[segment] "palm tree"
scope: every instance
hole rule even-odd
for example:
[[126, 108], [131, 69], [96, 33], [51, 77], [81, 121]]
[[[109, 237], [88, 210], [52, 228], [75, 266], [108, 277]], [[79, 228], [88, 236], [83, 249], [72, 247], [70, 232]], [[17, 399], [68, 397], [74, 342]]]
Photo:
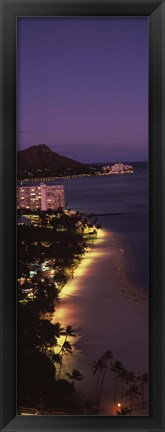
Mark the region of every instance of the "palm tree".
[[113, 355], [111, 351], [109, 349], [108, 352], [107, 350], [103, 356], [104, 358], [105, 356], [105, 359], [109, 361], [112, 366]]
[[97, 404], [98, 406], [99, 392], [99, 381], [100, 373], [102, 373], [103, 369], [103, 361], [102, 357], [97, 361], [98, 362], [94, 361], [92, 366], [93, 370], [93, 374], [96, 374], [97, 373], [96, 390], [96, 396]]
[[140, 397], [141, 393], [137, 385], [133, 384], [132, 385], [129, 389], [125, 394], [125, 395], [130, 397], [131, 402], [131, 406], [130, 409], [132, 413], [134, 399], [139, 400], [139, 395]]
[[73, 326], [68, 325], [66, 328], [66, 341], [68, 337], [76, 337], [76, 335], [75, 330], [71, 327]]
[[127, 381], [128, 372], [124, 367], [119, 371], [119, 375], [121, 387], [121, 402], [123, 402], [124, 388], [125, 384]]
[[104, 381], [107, 368], [107, 364], [109, 361], [112, 367], [112, 362], [113, 356], [112, 352], [109, 350], [105, 352], [101, 358], [102, 367], [101, 365], [102, 379], [100, 389], [98, 401], [98, 412], [99, 414], [99, 410], [100, 404], [102, 391], [103, 389], [103, 385]]
[[129, 383], [129, 389], [131, 386], [131, 384], [136, 382], [136, 377], [133, 372], [128, 372], [127, 375], [126, 382], [127, 386]]
[[62, 352], [64, 344], [65, 344], [65, 342], [67, 342], [68, 337], [76, 337], [76, 334], [73, 328], [71, 327], [73, 326], [68, 325], [65, 330], [63, 328], [63, 333], [62, 331], [61, 335], [65, 335], [65, 337], [64, 343], [63, 343], [59, 352], [59, 354]]
[[79, 370], [73, 369], [72, 374], [68, 373], [65, 373], [65, 375], [69, 377], [70, 380], [71, 378], [73, 385], [74, 389], [75, 387], [75, 381], [81, 381], [83, 379], [83, 375], [81, 374]]
[[100, 391], [98, 397], [98, 403], [97, 414], [99, 414], [99, 410], [100, 406], [101, 398], [103, 387], [103, 385], [104, 381], [107, 368], [107, 358], [106, 360], [105, 356], [101, 356], [103, 357], [100, 359], [102, 363], [101, 371], [102, 375], [102, 378], [100, 387]]
[[145, 373], [143, 375], [138, 377], [137, 380], [140, 381], [141, 390], [142, 396], [142, 407], [144, 410], [145, 406], [144, 394], [145, 392], [145, 384], [149, 383], [148, 382], [148, 375], [149, 374]]
[[[103, 387], [105, 376], [107, 368], [107, 364], [109, 361], [112, 366], [113, 353], [109, 350], [104, 353], [96, 363], [95, 360], [92, 366], [93, 370], [93, 374], [95, 374], [97, 373], [96, 394], [97, 398], [97, 411], [99, 414], [99, 410], [101, 398]], [[102, 378], [100, 386], [100, 389], [99, 386], [99, 381], [100, 373], [102, 374]]]
[[63, 355], [66, 353], [72, 353], [72, 347], [68, 341], [67, 342], [68, 337], [76, 337], [76, 335], [74, 329], [73, 330], [72, 326], [68, 325], [62, 334], [65, 335], [65, 339], [58, 354], [61, 354], [61, 361], [59, 371], [58, 377], [58, 381], [60, 380], [60, 376], [61, 372], [62, 364]]
[[72, 354], [72, 348], [69, 342], [67, 341], [65, 341], [62, 346], [60, 352], [58, 354], [60, 355], [61, 352], [61, 360], [60, 364], [58, 378], [58, 382], [60, 379], [62, 365], [63, 355], [66, 353]]
[[112, 365], [113, 366], [109, 369], [114, 373], [115, 377], [114, 386], [114, 402], [116, 402], [117, 390], [117, 385], [118, 379], [120, 376], [120, 374], [123, 369], [123, 364], [119, 361], [116, 360]]
[[53, 364], [56, 363], [60, 365], [61, 363], [61, 355], [59, 354], [54, 354], [54, 351], [53, 354], [50, 350], [48, 354], [48, 355], [50, 359], [53, 363]]

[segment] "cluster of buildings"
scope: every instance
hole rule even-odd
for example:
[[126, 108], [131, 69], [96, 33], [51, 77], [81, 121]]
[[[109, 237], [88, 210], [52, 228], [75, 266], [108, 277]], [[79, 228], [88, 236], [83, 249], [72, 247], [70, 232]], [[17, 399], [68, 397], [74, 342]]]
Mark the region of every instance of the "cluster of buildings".
[[49, 209], [56, 210], [60, 207], [64, 209], [65, 205], [64, 186], [47, 185], [43, 183], [39, 185], [35, 186], [17, 186], [17, 209], [26, 208], [33, 210], [39, 209], [45, 211]]
[[126, 165], [122, 163], [115, 163], [114, 165], [110, 166], [105, 166], [102, 168], [103, 174], [118, 174], [133, 173], [133, 167], [131, 165], [127, 165], [126, 163]]

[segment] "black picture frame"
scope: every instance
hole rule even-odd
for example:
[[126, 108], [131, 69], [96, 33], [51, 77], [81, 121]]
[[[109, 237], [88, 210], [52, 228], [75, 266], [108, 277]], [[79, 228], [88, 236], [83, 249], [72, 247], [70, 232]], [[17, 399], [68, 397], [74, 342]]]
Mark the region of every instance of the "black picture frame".
[[[1, 273], [1, 316], [2, 320], [1, 349], [1, 431], [32, 431], [39, 430], [49, 431], [53, 430], [58, 431], [78, 430], [85, 431], [97, 430], [148, 431], [165, 431], [165, 342], [164, 338], [165, 322], [165, 302], [163, 290], [165, 283], [164, 249], [165, 243], [165, 125], [165, 0], [139, 0], [75, 1], [19, 0], [1, 0], [0, 4], [1, 12], [1, 80], [0, 84], [1, 104], [0, 108], [1, 122], [1, 171], [1, 224]], [[150, 365], [149, 380], [150, 386], [149, 395], [149, 417], [98, 417], [92, 416], [58, 417], [54, 416], [24, 417], [16, 415], [16, 45], [16, 20], [18, 16], [60, 16], [148, 16], [149, 22], [149, 216], [149, 267], [150, 275], [149, 303], [150, 325], [150, 340], [149, 347]]]

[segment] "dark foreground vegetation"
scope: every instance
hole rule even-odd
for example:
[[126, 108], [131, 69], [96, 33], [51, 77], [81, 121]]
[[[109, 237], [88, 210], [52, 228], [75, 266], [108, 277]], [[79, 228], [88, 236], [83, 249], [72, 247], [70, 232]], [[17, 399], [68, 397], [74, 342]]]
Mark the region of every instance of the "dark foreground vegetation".
[[81, 372], [74, 369], [67, 374], [65, 379], [61, 377], [63, 364], [63, 356], [72, 355], [73, 347], [72, 342], [76, 335], [76, 331], [69, 325], [64, 329], [58, 321], [54, 325], [51, 321], [59, 301], [60, 291], [68, 279], [73, 276], [74, 270], [79, 263], [85, 252], [86, 242], [96, 238], [97, 232], [96, 224], [97, 220], [91, 215], [88, 217], [82, 216], [79, 212], [75, 213], [65, 212], [61, 209], [56, 212], [31, 211], [26, 209], [18, 211], [18, 328], [18, 413], [21, 413], [22, 407], [34, 408], [41, 414], [81, 414], [86, 410], [76, 389], [76, 382], [83, 379]]
[[107, 350], [96, 362], [95, 360], [92, 367], [93, 369], [93, 374], [96, 375], [96, 398], [97, 414], [99, 414], [101, 402], [101, 398], [103, 393], [104, 387], [104, 383], [108, 376], [108, 374], [112, 373], [114, 377], [114, 388], [109, 390], [113, 392], [113, 397], [114, 405], [117, 405], [118, 409], [116, 411], [116, 415], [132, 415], [134, 409], [135, 401], [138, 402], [138, 407], [143, 410], [147, 409], [146, 408], [148, 397], [147, 391], [148, 389], [148, 375], [149, 374], [145, 373], [140, 376], [136, 376], [133, 372], [128, 371], [124, 366], [123, 363], [115, 359], [111, 351]]
[[104, 383], [112, 373], [115, 381], [112, 389], [110, 387], [110, 398], [114, 403], [114, 415], [134, 415], [137, 402], [140, 409], [145, 412], [147, 404], [148, 375], [144, 373], [141, 377], [127, 370], [121, 362], [115, 359], [111, 351], [104, 353], [98, 360], [93, 363], [93, 373], [96, 377], [96, 392], [94, 388], [92, 401], [86, 399], [86, 395], [80, 396], [79, 383], [83, 378], [81, 371], [74, 369], [66, 373], [63, 372], [63, 364], [65, 356], [71, 356], [73, 352], [73, 346], [77, 331], [68, 324], [64, 329], [61, 323], [55, 320], [57, 306], [60, 301], [60, 293], [67, 280], [72, 279], [75, 269], [79, 264], [85, 252], [88, 242], [94, 241], [97, 236], [97, 231], [100, 227], [94, 214], [86, 216], [78, 212], [74, 213], [68, 210], [49, 211], [45, 212], [23, 209], [18, 211], [18, 265], [17, 269], [18, 279], [18, 374], [18, 413], [30, 409], [35, 409], [38, 414], [69, 415], [100, 415], [102, 398], [104, 393]]

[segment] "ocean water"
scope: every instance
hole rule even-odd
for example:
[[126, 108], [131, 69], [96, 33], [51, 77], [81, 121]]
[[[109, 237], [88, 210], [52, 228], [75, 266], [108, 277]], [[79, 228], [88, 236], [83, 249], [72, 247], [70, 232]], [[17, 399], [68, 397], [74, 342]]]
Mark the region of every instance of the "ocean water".
[[148, 187], [148, 168], [147, 163], [132, 163], [134, 170], [134, 174], [123, 175], [82, 177], [63, 180], [57, 180], [47, 183], [54, 184], [64, 185], [65, 191], [65, 198], [68, 208], [84, 212], [95, 213], [98, 217], [98, 221], [102, 227], [114, 232], [118, 236], [121, 246], [124, 251], [127, 277], [143, 292], [148, 293], [148, 275], [149, 271], [148, 264], [149, 245], [148, 230], [149, 226], [148, 213], [148, 200], [149, 196]]

